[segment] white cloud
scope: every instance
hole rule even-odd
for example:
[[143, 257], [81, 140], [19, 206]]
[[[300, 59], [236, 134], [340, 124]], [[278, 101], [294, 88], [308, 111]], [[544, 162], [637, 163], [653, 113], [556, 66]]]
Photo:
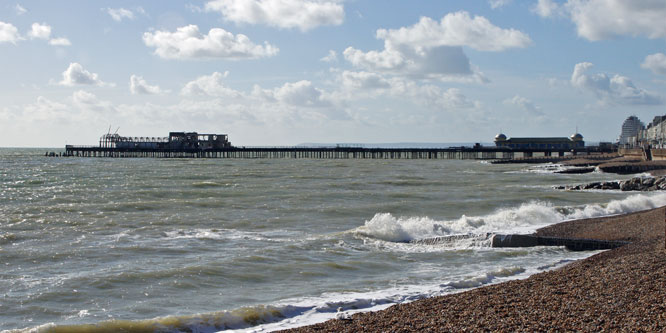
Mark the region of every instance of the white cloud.
[[317, 88], [312, 85], [312, 82], [304, 80], [292, 83], [285, 83], [283, 86], [269, 90], [261, 89], [256, 85], [253, 92], [253, 96], [260, 97], [266, 100], [270, 101], [274, 100], [291, 106], [312, 107], [331, 107], [331, 102], [327, 99], [323, 90]]
[[320, 59], [321, 61], [326, 62], [337, 62], [338, 60], [337, 54], [336, 51], [332, 50], [329, 50], [328, 54]]
[[44, 39], [49, 40], [49, 45], [58, 46], [70, 46], [71, 42], [66, 38], [51, 38], [52, 27], [43, 22], [43, 24], [37, 23], [33, 23], [31, 27], [31, 31], [27, 35], [32, 39]]
[[479, 16], [471, 17], [467, 12], [462, 11], [454, 13], [449, 13], [438, 22], [428, 17], [422, 17], [419, 22], [410, 27], [405, 27], [395, 30], [378, 29], [376, 37], [397, 45], [411, 46], [417, 53], [423, 49], [441, 46], [465, 46], [482, 51], [501, 51], [512, 48], [523, 48], [529, 46], [532, 42], [528, 35], [515, 29], [503, 29], [494, 25], [486, 18]]
[[217, 28], [210, 29], [207, 35], [202, 35], [197, 25], [190, 25], [178, 28], [176, 32], [163, 31], [147, 32], [143, 33], [143, 40], [146, 46], [155, 48], [155, 54], [166, 59], [210, 59], [214, 58], [229, 59], [249, 59], [273, 56], [277, 54], [280, 49], [265, 42], [263, 46], [255, 44], [246, 36], [242, 34], [235, 35], [223, 29]]
[[502, 102], [506, 105], [513, 105], [517, 106], [526, 111], [534, 115], [544, 115], [540, 107], [536, 105], [530, 100], [524, 97], [517, 95], [513, 97], [505, 100]]
[[627, 105], [658, 105], [663, 104], [663, 100], [660, 95], [636, 87], [630, 79], [624, 76], [616, 75], [610, 77], [605, 73], [587, 74], [587, 72], [594, 64], [585, 62], [576, 64], [571, 79], [572, 86], [581, 90], [592, 92], [602, 104], [615, 103]]
[[645, 59], [641, 66], [643, 68], [651, 70], [653, 73], [658, 74], [666, 75], [666, 55], [662, 53], [655, 53], [657, 54], [648, 55]]
[[149, 16], [148, 15], [144, 8], [140, 6], [139, 6], [135, 8], [135, 11], [140, 14], [145, 16]]
[[[501, 51], [511, 48], [520, 48], [528, 46], [531, 42], [530, 38], [525, 34], [515, 29], [503, 29], [496, 26], [483, 17], [477, 16], [473, 18], [466, 12], [449, 13], [438, 22], [428, 17], [422, 17], [419, 22], [411, 26], [398, 29], [379, 29], [376, 34], [376, 38], [384, 40], [384, 49], [380, 51], [373, 51], [365, 52], [349, 47], [343, 52], [345, 59], [355, 66], [370, 70], [413, 77], [434, 78], [468, 77], [476, 74], [462, 48], [464, 46], [483, 51]], [[481, 75], [474, 75], [477, 81], [486, 81]]]
[[542, 17], [548, 17], [559, 16], [564, 15], [564, 8], [553, 0], [538, 0], [538, 2], [531, 8], [532, 12], [533, 12]]
[[111, 8], [106, 8], [107, 13], [111, 16], [112, 19], [118, 22], [120, 22], [124, 19], [126, 18], [131, 20], [135, 18], [135, 17], [134, 13], [130, 10], [123, 8], [119, 8], [115, 9]]
[[72, 98], [73, 105], [77, 106], [81, 110], [85, 111], [102, 112], [114, 112], [117, 110], [111, 102], [107, 101], [100, 100], [97, 96], [89, 92], [82, 90], [78, 90], [73, 93]]
[[63, 73], [63, 80], [58, 83], [61, 85], [67, 86], [82, 85], [92, 85], [101, 86], [110, 85], [100, 80], [98, 74], [90, 72], [86, 70], [78, 63], [70, 63], [69, 67]]
[[391, 87], [390, 81], [385, 78], [377, 73], [365, 72], [364, 71], [360, 72], [344, 71], [341, 75], [343, 88], [354, 91], [363, 90], [367, 90], [386, 89]]
[[33, 23], [31, 29], [31, 30], [28, 34], [28, 36], [32, 39], [49, 39], [52, 30], [51, 26], [47, 25], [48, 24]]
[[511, 3], [513, 1], [511, 0], [489, 0], [489, 3], [492, 9], [496, 9], [507, 5]]
[[[409, 96], [417, 102], [437, 111], [449, 112], [453, 112], [465, 109], [481, 109], [481, 102], [470, 100], [467, 96], [463, 94], [461, 90], [457, 88], [449, 88], [445, 90], [437, 86], [431, 85], [426, 85], [420, 86], [408, 83], [404, 92], [408, 96]], [[391, 93], [395, 93], [397, 91], [401, 91], [404, 87], [397, 88], [395, 86]]]
[[205, 4], [205, 10], [220, 12], [226, 20], [237, 23], [263, 24], [280, 28], [297, 28], [304, 31], [323, 25], [341, 25], [344, 20], [344, 7], [338, 1], [324, 0], [215, 0]]
[[592, 41], [607, 39], [619, 36], [641, 36], [653, 39], [660, 38], [666, 38], [666, 25], [664, 21], [666, 14], [666, 2], [658, 0], [646, 1], [595, 0], [568, 0], [565, 6], [577, 28], [578, 35]]
[[135, 75], [131, 75], [130, 80], [130, 92], [133, 94], [145, 94], [149, 95], [162, 94], [166, 92], [156, 85], [149, 85], [143, 77]]
[[0, 43], [7, 42], [15, 44], [18, 41], [22, 39], [18, 33], [18, 30], [14, 25], [0, 21]]
[[26, 13], [27, 13], [27, 9], [26, 9], [19, 4], [16, 4], [14, 7], [15, 13], [18, 15], [22, 15]]
[[230, 97], [234, 98], [241, 97], [242, 93], [228, 87], [223, 83], [223, 79], [229, 75], [228, 71], [223, 73], [215, 72], [210, 75], [205, 76], [201, 76], [185, 85], [181, 91], [182, 95], [190, 96], [203, 95], [219, 97]]
[[265, 89], [256, 84], [249, 93], [231, 89], [222, 81], [227, 77], [228, 73], [215, 72], [210, 75], [201, 76], [185, 85], [181, 91], [182, 96], [204, 96], [220, 98], [228, 102], [238, 103], [242, 105], [252, 106], [258, 110], [277, 112], [299, 112], [307, 110], [306, 114], [316, 109], [322, 114], [331, 114], [333, 104], [330, 94], [321, 89], [314, 86], [310, 81], [304, 80], [296, 82], [288, 82], [278, 87], [270, 89]]
[[55, 46], [71, 46], [71, 42], [66, 38], [53, 38], [49, 40], [49, 44]]
[[379, 74], [361, 71], [362, 72], [343, 71], [339, 78], [340, 90], [331, 94], [340, 104], [348, 101], [366, 98], [376, 99], [379, 95], [391, 99], [402, 100], [422, 105], [435, 111], [453, 112], [463, 110], [480, 110], [482, 106], [479, 101], [471, 100], [459, 89], [453, 88], [444, 89], [433, 84], [419, 85], [416, 81], [399, 77], [387, 78]]
[[35, 103], [26, 105], [20, 108], [23, 114], [20, 118], [25, 121], [51, 121], [65, 118], [71, 115], [69, 107], [62, 103], [52, 101], [40, 95]]

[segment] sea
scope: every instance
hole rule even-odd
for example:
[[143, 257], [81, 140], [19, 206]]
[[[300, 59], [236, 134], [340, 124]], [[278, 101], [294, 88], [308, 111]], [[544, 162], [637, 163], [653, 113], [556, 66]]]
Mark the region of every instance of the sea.
[[[370, 160], [298, 159], [185, 159], [44, 157], [45, 149], [0, 149], [0, 332], [146, 332], [215, 332], [222, 331], [265, 332], [310, 324], [434, 296], [445, 295], [555, 269], [599, 252], [572, 252], [563, 247], [490, 248], [490, 239], [494, 233], [529, 233], [541, 227], [568, 220], [628, 213], [666, 205], [666, 194], [611, 191], [561, 191], [553, 186], [629, 178], [610, 173], [558, 174], [559, 165], [492, 164], [477, 160]], [[424, 242], [431, 238], [454, 235], [436, 242]]]

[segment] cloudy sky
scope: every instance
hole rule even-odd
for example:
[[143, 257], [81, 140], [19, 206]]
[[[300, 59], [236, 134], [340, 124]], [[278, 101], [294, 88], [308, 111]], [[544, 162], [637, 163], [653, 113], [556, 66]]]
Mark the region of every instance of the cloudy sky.
[[662, 0], [482, 0], [476, 1], [334, 0], [92, 1], [1, 1], [0, 7], [0, 147], [61, 147], [66, 144], [96, 144], [99, 137], [110, 129], [126, 136], [166, 136], [170, 130], [227, 133], [235, 145], [291, 145], [306, 142], [490, 142], [499, 130], [510, 136], [567, 136], [578, 128], [588, 141], [614, 141], [619, 134], [622, 121], [633, 113], [646, 122], [666, 112], [666, 2]]

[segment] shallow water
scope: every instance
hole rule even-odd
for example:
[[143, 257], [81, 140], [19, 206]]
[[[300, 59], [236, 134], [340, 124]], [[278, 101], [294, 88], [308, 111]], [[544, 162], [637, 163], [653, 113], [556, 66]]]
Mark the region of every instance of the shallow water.
[[[437, 160], [270, 160], [42, 158], [43, 150], [1, 149], [0, 160], [0, 329], [43, 328], [70, 325], [62, 330], [94, 330], [102, 327], [135, 330], [146, 327], [176, 331], [197, 330], [204, 332], [226, 329], [268, 330], [310, 323], [334, 317], [339, 308], [343, 311], [367, 310], [533, 274], [592, 254], [570, 252], [563, 248], [489, 249], [487, 233], [529, 232], [539, 227], [569, 219], [609, 215], [666, 205], [666, 194], [630, 194], [619, 192], [567, 192], [555, 190], [551, 186], [622, 178], [608, 174], [559, 175], [545, 168], [520, 165], [492, 165], [477, 161]], [[414, 244], [409, 241], [456, 234], [478, 235], [469, 239], [438, 245]]]

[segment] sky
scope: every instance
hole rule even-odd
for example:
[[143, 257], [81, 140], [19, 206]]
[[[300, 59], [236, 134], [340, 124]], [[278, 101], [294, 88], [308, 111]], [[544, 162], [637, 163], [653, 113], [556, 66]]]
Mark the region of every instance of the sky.
[[100, 136], [110, 131], [124, 136], [163, 137], [173, 130], [228, 134], [231, 143], [238, 146], [285, 146], [306, 143], [490, 142], [499, 131], [510, 137], [541, 136], [569, 136], [577, 130], [589, 141], [616, 141], [623, 120], [634, 114], [647, 123], [656, 115], [666, 114], [666, 0], [477, 0], [401, 0], [222, 0], [200, 1], [53, 1], [1, 0], [0, 5], [0, 147], [62, 147], [67, 144], [96, 145]]

